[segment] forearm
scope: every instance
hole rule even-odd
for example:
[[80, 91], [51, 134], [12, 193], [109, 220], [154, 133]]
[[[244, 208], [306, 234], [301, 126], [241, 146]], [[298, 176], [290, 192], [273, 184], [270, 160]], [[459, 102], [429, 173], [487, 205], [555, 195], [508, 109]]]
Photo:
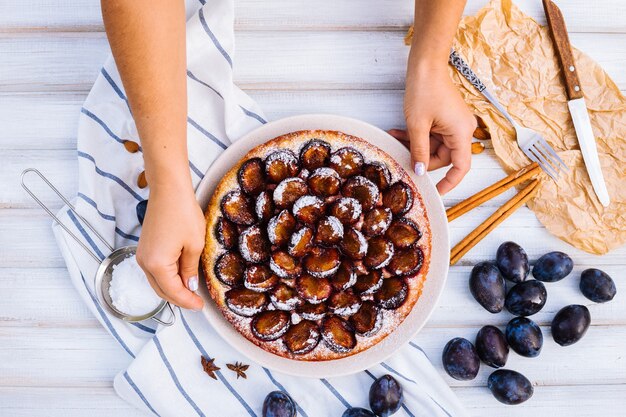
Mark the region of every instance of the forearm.
[[142, 144], [147, 178], [153, 192], [162, 188], [177, 190], [191, 189], [191, 180], [188, 167], [186, 136], [187, 101], [186, 76], [185, 11], [183, 0], [155, 0], [149, 3], [137, 0], [101, 0], [104, 23], [111, 48], [124, 86]]
[[467, 0], [415, 0], [414, 33], [411, 48], [410, 58], [412, 65], [420, 65], [427, 62], [429, 66], [443, 66], [447, 65], [450, 48]]

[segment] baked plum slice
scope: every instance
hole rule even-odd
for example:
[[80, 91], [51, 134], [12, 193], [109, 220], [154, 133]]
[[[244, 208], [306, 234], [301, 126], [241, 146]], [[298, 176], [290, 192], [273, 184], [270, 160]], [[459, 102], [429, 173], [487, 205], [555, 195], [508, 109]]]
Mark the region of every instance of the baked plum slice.
[[387, 188], [391, 182], [391, 174], [389, 170], [385, 164], [381, 162], [371, 162], [373, 163], [366, 164], [363, 169], [362, 175], [374, 183], [381, 191]]
[[302, 270], [298, 260], [293, 257], [285, 251], [276, 251], [272, 253], [270, 260], [270, 269], [277, 275], [281, 278], [286, 278], [286, 279], [298, 277], [301, 274]]
[[413, 204], [413, 200], [414, 198], [412, 189], [405, 183], [401, 181], [398, 181], [390, 186], [388, 189], [383, 192], [383, 205], [391, 210], [393, 214], [397, 216], [405, 213], [410, 210]]
[[394, 248], [391, 242], [383, 237], [372, 237], [368, 242], [368, 246], [367, 253], [363, 261], [365, 266], [371, 269], [379, 269], [388, 265], [394, 253]]
[[377, 207], [367, 212], [364, 217], [362, 229], [361, 229], [364, 235], [369, 237], [382, 235], [387, 230], [391, 223], [393, 215], [390, 209], [385, 207]]
[[214, 267], [214, 272], [218, 280], [231, 287], [240, 285], [244, 279], [245, 267], [245, 263], [242, 257], [238, 253], [229, 251], [219, 256]]
[[308, 320], [316, 321], [321, 319], [327, 314], [327, 310], [326, 304], [322, 303], [318, 304], [305, 303], [297, 309], [297, 312], [303, 319]]
[[406, 248], [413, 245], [421, 238], [422, 234], [414, 222], [406, 218], [400, 218], [392, 222], [386, 232], [385, 235], [393, 244], [395, 248]]
[[297, 199], [294, 203], [292, 211], [297, 220], [310, 225], [315, 224], [324, 213], [325, 205], [322, 199], [316, 196], [310, 195], [306, 195]]
[[372, 181], [362, 176], [354, 176], [345, 181], [342, 187], [342, 196], [354, 198], [359, 201], [364, 211], [369, 211], [376, 205], [379, 199], [379, 189]]
[[298, 160], [295, 154], [291, 150], [282, 149], [274, 152], [267, 156], [265, 160], [265, 171], [267, 180], [273, 183], [278, 183], [287, 178], [295, 176], [299, 171]]
[[265, 173], [265, 169], [263, 161], [259, 158], [252, 158], [243, 163], [238, 171], [237, 178], [239, 184], [242, 190], [247, 194], [255, 196], [264, 191], [266, 186]]
[[384, 279], [381, 288], [374, 295], [374, 300], [378, 306], [384, 309], [398, 309], [404, 302], [408, 295], [408, 286], [402, 277], [392, 277]]
[[383, 323], [383, 314], [381, 309], [375, 305], [374, 301], [368, 300], [363, 302], [359, 310], [348, 319], [357, 334], [366, 337], [371, 337], [379, 331]]
[[308, 274], [304, 274], [298, 278], [296, 282], [296, 288], [300, 297], [309, 303], [314, 304], [319, 304], [325, 302], [330, 296], [332, 292], [332, 287], [327, 278], [316, 278]]
[[260, 293], [244, 288], [234, 288], [229, 290], [225, 294], [225, 302], [229, 309], [240, 316], [251, 317], [259, 313], [265, 309], [268, 303], [268, 296], [264, 293]]
[[257, 217], [260, 222], [265, 222], [269, 220], [272, 216], [274, 212], [274, 205], [272, 195], [272, 193], [268, 191], [263, 191], [256, 197], [255, 208], [255, 212]]
[[275, 308], [279, 310], [288, 311], [296, 310], [295, 309], [303, 304], [303, 300], [299, 298], [296, 290], [288, 286], [284, 283], [281, 283], [273, 289], [270, 294], [270, 299]]
[[280, 209], [289, 209], [300, 197], [305, 196], [308, 192], [308, 188], [305, 181], [303, 179], [296, 177], [291, 177], [283, 180], [277, 185], [273, 192], [273, 200], [276, 207]]
[[330, 207], [329, 214], [334, 216], [338, 218], [344, 225], [351, 225], [355, 223], [360, 219], [362, 212], [362, 207], [360, 203], [357, 199], [348, 197], [341, 197], [334, 202]]
[[327, 249], [318, 247], [311, 250], [311, 252], [304, 257], [304, 266], [309, 274], [317, 278], [322, 278], [327, 277], [333, 274], [338, 270], [341, 261], [338, 249], [330, 248]]
[[324, 317], [321, 327], [321, 332], [322, 338], [327, 346], [333, 351], [339, 353], [349, 353], [356, 345], [356, 338], [353, 327], [345, 320], [335, 315]]
[[339, 244], [344, 236], [344, 230], [343, 225], [335, 216], [324, 216], [317, 224], [317, 228], [315, 236], [315, 242], [324, 246], [333, 246]]
[[326, 304], [328, 308], [332, 313], [343, 316], [349, 316], [357, 312], [362, 303], [361, 299], [350, 290], [346, 290], [344, 291], [336, 292], [331, 295]]
[[331, 284], [333, 288], [339, 291], [348, 289], [356, 283], [357, 279], [357, 275], [355, 269], [353, 265], [350, 261], [344, 260], [341, 264], [335, 275], [331, 279]]
[[331, 152], [331, 146], [326, 142], [317, 139], [313, 139], [304, 145], [300, 153], [300, 160], [303, 168], [310, 170], [313, 170], [320, 167], [327, 166]]
[[251, 265], [245, 270], [244, 277], [244, 286], [249, 289], [256, 292], [265, 292], [270, 290], [276, 286], [279, 282], [279, 278], [275, 275], [272, 272], [267, 265]]
[[283, 338], [284, 343], [287, 349], [293, 354], [299, 355], [307, 353], [313, 350], [319, 342], [320, 338], [320, 331], [317, 324], [308, 320], [303, 320], [289, 328]]
[[368, 246], [368, 242], [361, 232], [353, 228], [349, 228], [344, 234], [343, 240], [340, 245], [342, 252], [352, 259], [355, 260], [359, 260], [363, 258], [367, 254]]
[[267, 226], [267, 232], [269, 240], [273, 245], [279, 246], [283, 246], [287, 244], [296, 226], [296, 218], [287, 210], [282, 210], [280, 213], [270, 219]]
[[353, 287], [354, 291], [363, 295], [369, 295], [373, 294], [381, 288], [383, 283], [383, 278], [381, 272], [376, 270], [374, 270], [363, 275], [359, 275], [355, 284]]
[[341, 178], [337, 172], [334, 169], [326, 167], [322, 167], [314, 170], [308, 178], [307, 182], [310, 189], [313, 194], [323, 197], [335, 196], [339, 192], [341, 184]]
[[363, 155], [358, 151], [351, 147], [343, 147], [332, 153], [330, 159], [330, 167], [334, 169], [342, 178], [347, 178], [356, 175], [360, 173], [364, 163]]
[[387, 268], [390, 273], [400, 276], [407, 276], [416, 274], [420, 270], [423, 263], [423, 253], [420, 247], [414, 248], [410, 247], [396, 250]]
[[217, 241], [227, 249], [232, 249], [236, 247], [238, 243], [238, 231], [236, 225], [225, 218], [220, 216], [216, 222], [215, 227], [215, 234]]
[[238, 188], [227, 193], [221, 200], [221, 210], [223, 215], [232, 222], [239, 225], [252, 225], [256, 219], [256, 214], [254, 209], [254, 205], [251, 199], [247, 196]]
[[313, 230], [309, 227], [305, 226], [293, 233], [290, 239], [288, 247], [288, 253], [293, 256], [298, 258], [303, 257], [307, 254], [312, 245], [314, 234]]
[[288, 312], [279, 310], [267, 310], [256, 314], [251, 322], [251, 331], [256, 338], [262, 341], [271, 341], [276, 340], [281, 337], [286, 333], [290, 326], [291, 315]]
[[268, 261], [270, 254], [270, 245], [266, 235], [259, 225], [254, 225], [244, 230], [239, 237], [239, 250], [241, 255], [247, 262], [254, 263], [262, 263]]

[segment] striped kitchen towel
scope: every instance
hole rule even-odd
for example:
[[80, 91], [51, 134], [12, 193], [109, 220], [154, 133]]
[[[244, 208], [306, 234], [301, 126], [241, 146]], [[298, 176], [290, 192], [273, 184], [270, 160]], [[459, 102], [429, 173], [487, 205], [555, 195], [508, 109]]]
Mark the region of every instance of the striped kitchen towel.
[[[369, 387], [374, 379], [384, 374], [392, 374], [404, 386], [405, 402], [397, 416], [465, 416], [465, 411], [417, 344], [410, 343], [388, 360], [368, 370], [346, 377], [327, 379], [305, 379], [281, 374], [252, 364], [247, 372], [247, 379], [237, 379], [235, 373], [225, 369], [225, 364], [239, 361], [250, 363], [216, 334], [202, 314], [176, 309], [177, 320], [175, 326], [156, 328], [149, 322], [129, 324], [116, 319], [99, 306], [94, 295], [93, 280], [98, 264], [56, 224], [53, 229], [73, 282], [93, 313], [129, 356], [129, 366], [115, 377], [114, 387], [121, 397], [141, 410], [160, 416], [260, 416], [264, 397], [272, 390], [284, 390], [296, 401], [299, 415], [303, 417], [340, 416], [348, 406], [367, 407]], [[136, 204], [148, 198], [148, 190], [137, 187], [137, 177], [144, 170], [141, 149], [136, 153], [126, 152], [123, 145], [125, 139], [140, 142], [114, 62], [109, 57], [81, 111], [78, 138], [79, 189], [75, 202], [78, 211], [115, 247], [136, 243], [141, 230], [136, 213]], [[188, 95], [189, 99], [188, 132], [189, 166], [196, 187], [215, 158], [233, 141], [265, 122], [260, 110], [250, 98], [233, 84], [234, 22], [233, 0], [188, 1], [187, 47], [188, 51]], [[107, 250], [65, 206], [58, 215], [101, 259], [107, 255]], [[202, 371], [200, 356], [217, 359], [215, 364], [222, 368], [213, 380]]]

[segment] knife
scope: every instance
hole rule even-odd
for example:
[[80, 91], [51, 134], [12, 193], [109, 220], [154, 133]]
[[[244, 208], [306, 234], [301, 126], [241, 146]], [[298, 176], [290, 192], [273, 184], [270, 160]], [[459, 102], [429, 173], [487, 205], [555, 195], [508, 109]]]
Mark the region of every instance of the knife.
[[550, 0], [543, 0], [543, 4], [555, 49], [563, 72], [570, 114], [573, 122], [585, 165], [595, 192], [601, 204], [606, 207], [611, 202], [602, 173], [595, 139], [575, 63], [564, 19], [560, 9]]

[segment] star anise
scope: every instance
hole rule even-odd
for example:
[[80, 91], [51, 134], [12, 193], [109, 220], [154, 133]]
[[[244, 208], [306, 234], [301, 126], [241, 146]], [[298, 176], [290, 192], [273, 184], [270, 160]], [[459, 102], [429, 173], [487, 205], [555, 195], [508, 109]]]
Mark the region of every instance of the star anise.
[[201, 356], [201, 362], [204, 372], [205, 372], [212, 378], [216, 380], [217, 380], [217, 375], [216, 377], [215, 372], [220, 370], [220, 368], [215, 365], [214, 362], [215, 358], [211, 359], [206, 358], [205, 356]]
[[249, 367], [249, 365], [245, 365], [240, 362], [236, 362], [235, 364], [227, 364], [227, 368], [237, 373], [237, 378], [238, 380], [240, 376], [241, 377], [245, 379], [247, 378], [247, 376], [245, 372]]

